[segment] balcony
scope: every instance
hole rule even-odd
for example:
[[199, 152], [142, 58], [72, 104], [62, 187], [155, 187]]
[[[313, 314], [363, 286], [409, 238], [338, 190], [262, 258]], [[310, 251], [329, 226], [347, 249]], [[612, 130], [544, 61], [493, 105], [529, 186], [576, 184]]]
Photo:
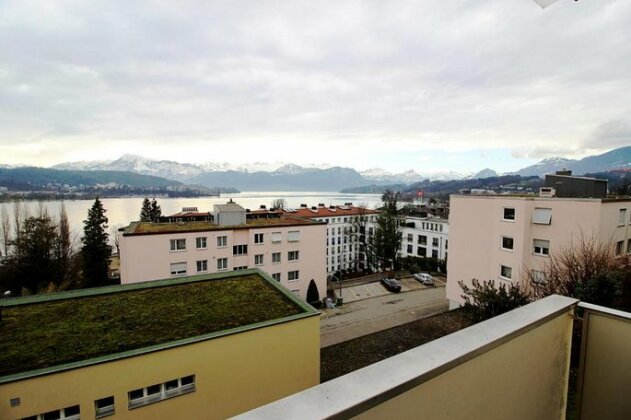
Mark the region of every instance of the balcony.
[[394, 418], [459, 419], [565, 419], [567, 410], [572, 334], [575, 322], [581, 322], [583, 331], [580, 352], [580, 362], [574, 419], [627, 419], [631, 410], [631, 399], [626, 395], [631, 385], [631, 314], [584, 303], [563, 296], [551, 296], [341, 377], [238, 416], [242, 419], [346, 418], [355, 417], [370, 419]]

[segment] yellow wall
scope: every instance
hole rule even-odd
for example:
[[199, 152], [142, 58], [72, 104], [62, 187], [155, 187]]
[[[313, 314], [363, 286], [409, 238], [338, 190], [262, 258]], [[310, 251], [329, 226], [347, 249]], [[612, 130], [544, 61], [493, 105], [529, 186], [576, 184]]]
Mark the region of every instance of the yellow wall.
[[490, 351], [484, 353], [438, 376], [359, 415], [362, 419], [413, 419], [424, 418], [436, 420], [443, 419], [509, 419], [513, 420], [550, 419], [564, 419], [565, 414], [572, 320], [570, 314], [566, 313]]
[[[225, 418], [256, 407], [318, 384], [320, 371], [320, 343], [319, 316], [312, 317], [193, 344], [78, 369], [0, 385], [0, 419], [14, 419], [80, 404], [82, 418], [94, 418], [94, 400], [114, 395], [116, 414], [111, 419], [202, 419]], [[128, 411], [128, 391], [186, 376], [195, 374], [196, 391]], [[21, 397], [21, 406], [10, 408], [9, 399]]]

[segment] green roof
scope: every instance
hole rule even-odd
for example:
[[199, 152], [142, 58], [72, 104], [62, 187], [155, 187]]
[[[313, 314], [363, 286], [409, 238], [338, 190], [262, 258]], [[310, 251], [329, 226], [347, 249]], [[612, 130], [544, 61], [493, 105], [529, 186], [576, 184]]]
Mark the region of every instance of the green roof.
[[1, 300], [2, 318], [0, 322], [0, 383], [153, 351], [319, 314], [259, 270], [246, 270], [235, 272], [147, 282]]

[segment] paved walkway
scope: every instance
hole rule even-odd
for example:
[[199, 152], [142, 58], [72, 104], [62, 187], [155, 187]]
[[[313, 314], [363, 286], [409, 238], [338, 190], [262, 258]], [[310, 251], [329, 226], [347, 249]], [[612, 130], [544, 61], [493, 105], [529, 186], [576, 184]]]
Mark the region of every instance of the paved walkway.
[[[390, 328], [448, 310], [448, 302], [446, 298], [444, 283], [433, 287], [427, 287], [397, 294], [388, 292], [380, 296], [356, 301], [335, 309], [323, 309], [321, 321], [321, 347], [325, 347], [375, 332]], [[363, 286], [377, 286], [385, 290], [378, 282]], [[343, 289], [343, 295], [346, 303], [346, 291]]]

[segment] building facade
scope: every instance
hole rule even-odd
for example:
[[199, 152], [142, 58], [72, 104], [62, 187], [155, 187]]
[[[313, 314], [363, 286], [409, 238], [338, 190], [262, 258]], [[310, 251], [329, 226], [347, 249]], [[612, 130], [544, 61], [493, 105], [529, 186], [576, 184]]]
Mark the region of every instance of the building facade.
[[305, 299], [310, 281], [314, 280], [321, 296], [325, 296], [327, 275], [325, 267], [327, 229], [324, 223], [287, 214], [282, 216], [275, 214], [274, 218], [249, 218], [247, 211], [233, 202], [226, 205], [215, 206], [213, 221], [182, 221], [174, 223], [133, 222], [124, 231], [120, 238], [120, 267], [121, 283], [126, 284], [159, 279], [255, 268], [261, 269], [301, 298]]
[[442, 260], [447, 260], [449, 243], [448, 239], [449, 231], [449, 225], [448, 220], [435, 217], [425, 217], [425, 218], [409, 216], [405, 218], [401, 228], [402, 236], [402, 240], [400, 256], [405, 257], [409, 256], [418, 257], [434, 258]]
[[544, 281], [543, 271], [550, 254], [569, 247], [580, 245], [582, 241], [594, 239], [602, 243], [610, 244], [618, 255], [631, 252], [631, 232], [629, 224], [631, 209], [631, 200], [591, 198], [528, 197], [506, 196], [475, 196], [453, 195], [451, 199], [447, 295], [453, 307], [463, 303], [459, 281], [470, 285], [473, 278], [481, 281], [494, 280], [499, 283], [520, 282], [532, 277]]

